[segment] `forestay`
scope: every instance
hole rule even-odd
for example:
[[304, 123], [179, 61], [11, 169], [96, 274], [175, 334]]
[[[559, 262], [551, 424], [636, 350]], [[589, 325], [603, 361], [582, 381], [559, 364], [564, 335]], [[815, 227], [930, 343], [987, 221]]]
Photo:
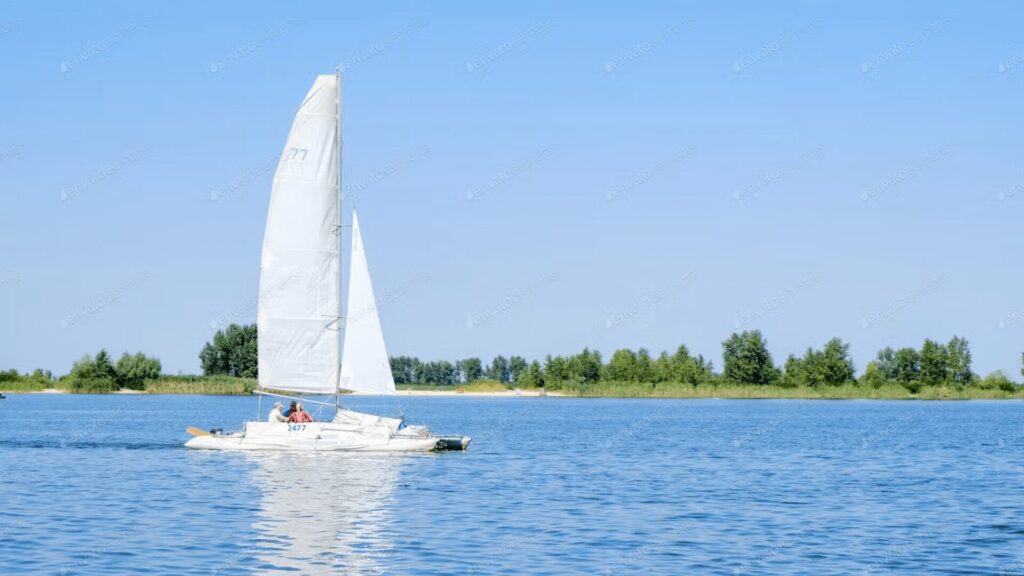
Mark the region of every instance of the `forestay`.
[[340, 336], [339, 195], [339, 81], [336, 75], [321, 75], [316, 80], [297, 113], [275, 174], [262, 251], [258, 307], [259, 387], [293, 392], [334, 393], [338, 385]]

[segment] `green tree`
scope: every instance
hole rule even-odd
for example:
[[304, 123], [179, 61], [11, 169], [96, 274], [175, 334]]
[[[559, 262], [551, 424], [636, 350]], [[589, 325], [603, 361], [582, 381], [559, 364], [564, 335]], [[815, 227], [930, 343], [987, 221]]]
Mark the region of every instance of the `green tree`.
[[508, 383], [510, 380], [510, 372], [508, 360], [503, 355], [497, 355], [486, 370], [487, 379], [496, 380], [503, 383]]
[[232, 324], [225, 329], [217, 331], [212, 340], [205, 345], [199, 355], [204, 375], [226, 375], [240, 377], [254, 378], [258, 376], [258, 359], [257, 328], [255, 324], [243, 326]]
[[389, 361], [393, 377], [396, 384], [412, 384], [416, 382], [415, 364], [419, 362], [417, 359], [406, 356], [398, 356], [396, 357], [390, 357]]
[[656, 382], [670, 382], [674, 381], [675, 374], [673, 358], [669, 356], [668, 351], [662, 351], [653, 364], [653, 380]]
[[518, 382], [519, 377], [528, 366], [527, 360], [520, 356], [511, 356], [509, 359], [509, 368], [510, 382]]
[[106, 350], [101, 350], [95, 358], [87, 354], [78, 361], [74, 363], [68, 377], [70, 381], [70, 389], [74, 392], [93, 392], [98, 393], [115, 391], [118, 387], [115, 369]]
[[429, 383], [445, 385], [452, 385], [456, 384], [456, 371], [453, 363], [444, 360], [429, 363], [430, 367], [431, 380], [428, 380]]
[[148, 357], [141, 352], [131, 355], [125, 351], [115, 366], [116, 374], [116, 381], [120, 387], [125, 387], [135, 389], [143, 389], [145, 380], [157, 379], [161, 371], [160, 359]]
[[671, 357], [668, 369], [670, 374], [668, 381], [690, 384], [694, 386], [710, 382], [712, 376], [712, 367], [710, 362], [705, 362], [702, 356], [692, 357], [685, 345], [680, 345]]
[[429, 362], [422, 362], [416, 357], [412, 365], [413, 377], [413, 382], [419, 384], [427, 382], [429, 376]]
[[526, 368], [519, 373], [516, 382], [517, 386], [524, 388], [535, 388], [544, 386], [543, 372], [540, 363], [535, 360], [530, 363]]
[[637, 353], [636, 358], [636, 381], [646, 383], [655, 381], [654, 374], [654, 367], [652, 359], [649, 352], [646, 348], [640, 348]]
[[802, 359], [790, 354], [785, 362], [781, 378], [779, 382], [782, 386], [790, 388], [805, 385], [807, 384], [807, 377], [804, 370], [804, 363]]
[[536, 382], [539, 387], [546, 387], [546, 375], [541, 365], [538, 361], [534, 360], [530, 364], [527, 370], [528, 375]]
[[[96, 378], [96, 370], [94, 358], [89, 354], [85, 354], [82, 358], [74, 362], [70, 371], [69, 376], [73, 378]], [[15, 381], [18, 377], [18, 373], [12, 370]]]
[[824, 352], [808, 348], [801, 362], [801, 373], [804, 380], [801, 384], [815, 387], [827, 384], [826, 377], [826, 365]]
[[699, 355], [694, 358], [695, 364], [704, 382], [711, 382], [715, 377], [713, 363], [711, 360], [704, 359], [703, 355]]
[[849, 345], [836, 337], [827, 342], [822, 350], [815, 350], [809, 347], [802, 358], [797, 358], [791, 355], [787, 360], [784, 369], [782, 380], [783, 385], [791, 387], [796, 386], [810, 386], [814, 387], [826, 385], [837, 386], [853, 382], [855, 370], [854, 364], [849, 354]]
[[482, 363], [479, 357], [473, 357], [471, 358], [467, 358], [462, 361], [462, 368], [464, 380], [468, 383], [482, 379], [483, 373]]
[[877, 369], [885, 380], [892, 381], [898, 380], [895, 352], [890, 346], [878, 352], [875, 362]]
[[1003, 372], [998, 370], [989, 374], [977, 382], [978, 387], [986, 389], [996, 389], [1008, 392], [1015, 392], [1018, 386]]
[[672, 376], [671, 380], [681, 382], [687, 380], [686, 370], [691, 369], [696, 362], [696, 359], [690, 355], [689, 351], [685, 344], [680, 344], [677, 348], [675, 353], [671, 356], [672, 372]]
[[416, 382], [421, 383], [441, 385], [453, 385], [457, 383], [457, 372], [456, 365], [448, 361], [443, 360], [441, 361], [415, 362], [414, 366], [416, 371]]
[[905, 384], [920, 380], [920, 355], [916, 349], [907, 347], [896, 350], [893, 357], [894, 361], [894, 366], [895, 380]]
[[425, 383], [425, 363], [421, 361], [418, 357], [412, 357], [411, 360], [410, 369], [413, 383]]
[[828, 385], [838, 386], [854, 382], [855, 366], [849, 352], [849, 345], [838, 338], [833, 338], [825, 344], [822, 355], [822, 382]]
[[578, 382], [593, 383], [600, 380], [603, 367], [600, 352], [585, 347], [582, 352], [571, 357], [568, 362], [569, 378]]
[[931, 385], [939, 385], [945, 383], [949, 379], [948, 358], [946, 346], [926, 338], [922, 347], [920, 354], [920, 368], [921, 380], [924, 384]]
[[431, 361], [424, 362], [416, 363], [416, 383], [436, 383], [435, 364]]
[[637, 354], [628, 349], [619, 349], [613, 353], [605, 369], [605, 375], [607, 380], [614, 381], [629, 381], [633, 382], [638, 381], [637, 360]]
[[105, 349], [101, 349], [97, 354], [93, 362], [94, 377], [106, 380], [112, 380], [116, 382], [117, 378], [116, 370], [109, 355]]
[[568, 364], [565, 358], [560, 356], [553, 356], [549, 354], [546, 356], [544, 369], [545, 379], [545, 387], [550, 387], [550, 385], [558, 386], [569, 379], [569, 375]]
[[526, 371], [529, 375], [529, 377], [537, 381], [537, 385], [543, 387], [547, 385], [548, 375], [544, 372], [544, 368], [541, 363], [535, 360], [534, 362], [530, 362]]
[[730, 338], [723, 343], [723, 357], [724, 363], [723, 376], [728, 381], [741, 384], [768, 385], [776, 383], [780, 376], [779, 370], [775, 367], [771, 355], [767, 349], [766, 341], [759, 330], [745, 331], [739, 334], [733, 333]]
[[402, 359], [402, 364], [403, 378], [407, 380], [408, 383], [418, 383], [417, 379], [419, 368], [422, 362], [416, 357], [403, 356]]
[[946, 347], [947, 352], [949, 375], [950, 379], [958, 385], [963, 386], [971, 385], [976, 378], [971, 369], [972, 357], [968, 342], [964, 337], [953, 336]]
[[868, 363], [864, 373], [861, 377], [860, 382], [864, 385], [870, 386], [874, 388], [878, 388], [884, 385], [887, 381], [883, 372], [878, 366], [878, 364], [873, 361]]

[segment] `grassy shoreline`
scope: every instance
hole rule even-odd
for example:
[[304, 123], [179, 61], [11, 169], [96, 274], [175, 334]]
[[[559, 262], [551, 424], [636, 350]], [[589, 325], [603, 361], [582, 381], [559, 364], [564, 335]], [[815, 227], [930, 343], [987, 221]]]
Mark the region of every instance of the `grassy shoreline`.
[[862, 385], [807, 387], [795, 387], [719, 384], [695, 386], [671, 383], [656, 384], [624, 382], [604, 382], [594, 385], [571, 386], [561, 390], [564, 395], [593, 398], [715, 398], [740, 399], [823, 399], [931, 400], [1024, 399], [1024, 390], [1008, 391], [970, 387], [964, 388], [949, 386], [925, 386], [915, 393], [900, 385], [884, 385], [878, 388]]
[[[948, 385], [924, 386], [915, 394], [900, 384], [887, 384], [877, 387], [860, 384], [815, 387], [717, 383], [697, 385], [669, 382], [652, 383], [644, 382], [604, 381], [592, 384], [565, 383], [559, 386], [550, 386], [547, 391], [551, 395], [578, 398], [607, 398], [698, 399], [702, 398], [764, 400], [1024, 400], [1024, 386], [1011, 392], [997, 388], [961, 387]], [[483, 394], [509, 394], [510, 386], [493, 380], [483, 380], [459, 385], [419, 384], [401, 384], [395, 387], [402, 392], [418, 393]], [[538, 388], [522, 388], [524, 393], [535, 392]]]
[[52, 381], [25, 380], [21, 381], [0, 383], [0, 393], [57, 393], [80, 394], [101, 394], [124, 393], [151, 394], [236, 395], [250, 395], [255, 388], [256, 378], [238, 378], [226, 376], [162, 376], [156, 379], [144, 381], [141, 389], [126, 389], [105, 391], [79, 390], [74, 389], [67, 379]]
[[256, 386], [256, 378], [239, 378], [224, 376], [190, 376], [184, 377], [164, 376], [156, 380], [145, 381], [143, 392], [149, 394], [185, 394], [208, 395], [250, 395]]
[[[548, 388], [550, 394], [569, 397], [594, 398], [668, 398], [685, 399], [691, 398], [754, 399], [866, 399], [889, 400], [962, 400], [985, 399], [1024, 399], [1024, 388], [1011, 392], [1002, 390], [971, 387], [961, 388], [950, 386], [927, 386], [914, 393], [902, 386], [890, 384], [877, 387], [858, 385], [811, 387], [796, 387], [718, 384], [695, 386], [673, 383], [602, 382], [597, 384], [583, 385], [574, 384]], [[493, 394], [506, 393], [511, 389], [500, 383], [492, 381], [482, 381], [459, 386], [427, 385], [398, 385], [397, 390], [411, 392]], [[531, 392], [537, 389], [524, 389], [524, 392]]]
[[[819, 388], [718, 384], [695, 386], [676, 383], [601, 382], [596, 384], [568, 384], [547, 389], [548, 394], [569, 397], [593, 398], [764, 399], [852, 399], [901, 400], [1003, 400], [1024, 399], [1024, 388], [1013, 391], [978, 387], [928, 386], [921, 388], [916, 394], [899, 385], [884, 385], [877, 388], [863, 385], [825, 386]], [[158, 379], [146, 381], [141, 390], [121, 391], [145, 394], [245, 395], [251, 394], [256, 385], [255, 379], [220, 376], [163, 376]], [[421, 393], [425, 395], [509, 395], [512, 389], [497, 381], [477, 381], [457, 386], [425, 384], [397, 385], [399, 392], [410, 395]], [[2, 393], [37, 393], [52, 392], [77, 393], [60, 382], [23, 382], [4, 382], [0, 387]], [[523, 389], [529, 395], [535, 395], [540, 389]]]

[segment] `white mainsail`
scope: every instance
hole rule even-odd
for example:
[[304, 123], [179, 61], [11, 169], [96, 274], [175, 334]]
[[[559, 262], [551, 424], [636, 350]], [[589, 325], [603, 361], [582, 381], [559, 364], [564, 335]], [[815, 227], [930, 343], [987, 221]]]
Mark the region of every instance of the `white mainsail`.
[[380, 322], [377, 303], [374, 295], [357, 215], [353, 210], [352, 239], [350, 265], [349, 290], [341, 373], [341, 387], [347, 390], [371, 394], [390, 395], [395, 393], [395, 386]]
[[339, 165], [339, 109], [340, 81], [337, 75], [322, 75], [317, 78], [296, 115], [275, 174], [262, 251], [258, 307], [258, 341], [259, 387], [285, 391], [315, 393], [334, 393], [338, 385], [340, 336]]

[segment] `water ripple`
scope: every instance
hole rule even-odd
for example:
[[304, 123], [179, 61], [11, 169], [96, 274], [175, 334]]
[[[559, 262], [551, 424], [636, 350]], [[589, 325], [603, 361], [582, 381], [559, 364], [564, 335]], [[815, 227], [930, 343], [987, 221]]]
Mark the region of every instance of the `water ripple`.
[[184, 450], [184, 426], [226, 426], [253, 417], [254, 399], [236, 398], [11, 395], [0, 408], [35, 414], [38, 426], [0, 413], [0, 486], [5, 500], [0, 515], [0, 573], [117, 574], [443, 574], [636, 573], [671, 574], [1024, 573], [1023, 445], [1016, 404], [992, 402], [937, 403], [790, 401], [669, 401], [455, 398], [350, 399], [354, 408], [388, 414], [404, 412], [410, 420], [476, 436], [470, 452], [426, 455], [240, 454]]

